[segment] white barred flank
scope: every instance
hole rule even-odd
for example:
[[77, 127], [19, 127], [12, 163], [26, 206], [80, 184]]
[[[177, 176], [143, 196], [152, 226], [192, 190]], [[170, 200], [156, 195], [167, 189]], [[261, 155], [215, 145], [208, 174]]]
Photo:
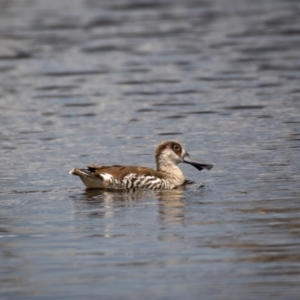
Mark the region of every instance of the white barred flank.
[[155, 190], [156, 189], [171, 189], [175, 187], [177, 185], [172, 184], [172, 183], [165, 179], [158, 178], [153, 176], [138, 176], [137, 174], [131, 173], [125, 176], [122, 180], [114, 178], [112, 175], [105, 173], [100, 175], [106, 183], [105, 185], [107, 188], [118, 189], [130, 189], [143, 188]]

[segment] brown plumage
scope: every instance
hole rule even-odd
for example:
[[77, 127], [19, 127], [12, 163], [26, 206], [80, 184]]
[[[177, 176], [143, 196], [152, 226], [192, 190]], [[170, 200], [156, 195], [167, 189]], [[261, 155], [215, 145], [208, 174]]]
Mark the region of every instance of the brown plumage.
[[106, 173], [111, 175], [115, 178], [120, 180], [124, 179], [124, 177], [130, 173], [133, 173], [138, 175], [139, 176], [152, 176], [160, 178], [163, 178], [163, 174], [160, 172], [147, 167], [133, 166], [125, 166], [117, 165], [107, 166], [89, 165], [91, 166], [87, 166], [88, 170], [95, 176], [97, 176], [102, 173]]
[[140, 188], [155, 189], [172, 189], [183, 184], [185, 180], [182, 172], [177, 165], [182, 162], [190, 164], [200, 170], [204, 168], [208, 170], [212, 169], [212, 165], [201, 161], [192, 160], [189, 155], [177, 141], [164, 141], [157, 146], [155, 155], [157, 170], [154, 170], [150, 168], [137, 166], [123, 166], [117, 165], [107, 166], [91, 165], [86, 168], [88, 169], [79, 169], [75, 168], [69, 172], [71, 174], [79, 176], [87, 188], [99, 188], [122, 189]]

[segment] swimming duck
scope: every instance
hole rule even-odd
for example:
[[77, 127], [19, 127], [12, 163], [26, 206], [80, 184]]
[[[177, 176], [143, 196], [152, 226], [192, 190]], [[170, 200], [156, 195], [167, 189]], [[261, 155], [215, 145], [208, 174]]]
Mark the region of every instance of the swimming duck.
[[74, 175], [79, 176], [87, 188], [114, 189], [123, 190], [140, 188], [144, 189], [159, 190], [173, 189], [184, 184], [185, 180], [183, 173], [177, 165], [180, 163], [186, 163], [191, 165], [200, 170], [205, 169], [210, 170], [214, 165], [201, 161], [192, 159], [179, 142], [166, 140], [162, 142], [156, 147], [155, 156], [157, 170], [146, 167], [134, 166], [125, 166], [117, 165], [107, 166], [91, 165], [84, 169], [73, 168], [69, 173]]

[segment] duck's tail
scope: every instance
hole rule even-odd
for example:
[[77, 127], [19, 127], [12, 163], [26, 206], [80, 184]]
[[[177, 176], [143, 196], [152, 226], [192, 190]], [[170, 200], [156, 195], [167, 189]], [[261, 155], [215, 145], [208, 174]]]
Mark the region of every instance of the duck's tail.
[[102, 177], [100, 176], [95, 176], [91, 171], [87, 169], [83, 169], [73, 168], [69, 173], [69, 174], [79, 176], [83, 183], [85, 184], [86, 188], [105, 188], [106, 184]]

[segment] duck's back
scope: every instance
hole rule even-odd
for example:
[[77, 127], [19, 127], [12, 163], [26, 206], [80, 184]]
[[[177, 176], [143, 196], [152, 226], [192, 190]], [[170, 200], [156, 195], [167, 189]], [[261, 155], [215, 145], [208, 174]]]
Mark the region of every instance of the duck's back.
[[127, 175], [131, 173], [133, 174], [137, 174], [139, 176], [153, 176], [158, 178], [162, 178], [163, 176], [161, 173], [153, 169], [147, 167], [133, 166], [123, 166], [119, 165], [105, 166], [93, 165], [89, 165], [87, 171], [94, 175], [105, 174], [103, 173], [108, 174], [114, 177], [114, 178], [122, 180]]

